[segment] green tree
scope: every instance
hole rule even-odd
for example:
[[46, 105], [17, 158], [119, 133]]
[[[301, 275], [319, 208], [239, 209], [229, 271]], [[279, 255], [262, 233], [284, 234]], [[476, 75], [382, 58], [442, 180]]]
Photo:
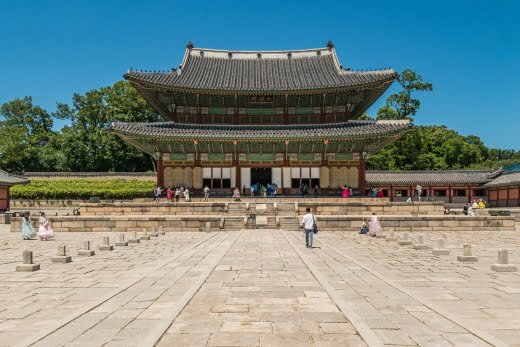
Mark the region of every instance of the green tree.
[[63, 170], [72, 171], [145, 171], [153, 169], [153, 162], [150, 156], [125, 143], [118, 137], [110, 131], [110, 124], [115, 121], [134, 122], [151, 122], [161, 120], [160, 116], [154, 111], [128, 82], [120, 81], [111, 86], [89, 91], [84, 94], [74, 94], [72, 105], [59, 104], [55, 116], [71, 120], [71, 125], [63, 128], [60, 138], [52, 144], [63, 152], [63, 158], [57, 158]]
[[46, 110], [39, 106], [33, 104], [31, 97], [27, 96], [21, 99], [18, 98], [3, 104], [0, 108], [0, 167], [10, 171], [18, 172], [29, 171], [46, 171], [53, 169], [52, 165], [44, 160], [42, 154], [50, 151], [48, 144], [50, 139], [56, 135], [52, 130], [53, 122], [53, 118]]
[[398, 76], [397, 80], [403, 89], [398, 93], [390, 95], [386, 100], [386, 105], [379, 109], [377, 113], [376, 119], [381, 120], [389, 120], [408, 119], [412, 121], [417, 112], [420, 107], [421, 103], [419, 99], [413, 97], [416, 92], [423, 91], [431, 91], [433, 88], [432, 84], [422, 80], [422, 77], [412, 70], [406, 69]]

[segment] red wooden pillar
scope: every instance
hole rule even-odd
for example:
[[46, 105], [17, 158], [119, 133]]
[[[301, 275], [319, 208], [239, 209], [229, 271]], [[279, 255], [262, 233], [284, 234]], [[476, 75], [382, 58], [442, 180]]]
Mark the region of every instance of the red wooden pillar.
[[448, 186], [448, 193], [449, 203], [452, 203], [452, 190], [451, 186]]
[[394, 192], [393, 185], [390, 185], [389, 196], [390, 194], [390, 200], [391, 202], [394, 201]]
[[366, 194], [366, 167], [365, 169], [366, 164], [365, 160], [361, 159], [360, 161], [359, 159], [359, 166], [358, 175], [359, 187], [361, 195], [361, 196], [365, 196]]
[[164, 185], [164, 167], [162, 157], [160, 157], [157, 161], [157, 185], [163, 187]]
[[6, 192], [7, 196], [6, 194], [6, 209], [9, 210], [10, 210], [10, 187], [7, 187]]

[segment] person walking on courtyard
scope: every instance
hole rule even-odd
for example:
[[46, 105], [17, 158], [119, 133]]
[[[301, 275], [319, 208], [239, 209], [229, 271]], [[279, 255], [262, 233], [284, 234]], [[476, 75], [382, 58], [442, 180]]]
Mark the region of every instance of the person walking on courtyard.
[[176, 187], [175, 190], [174, 194], [175, 200], [178, 204], [179, 201], [180, 191], [179, 187]]
[[24, 240], [29, 240], [35, 237], [36, 233], [33, 227], [29, 217], [30, 216], [29, 212], [25, 212], [22, 219], [22, 236]]
[[246, 185], [243, 185], [242, 190], [242, 195], [245, 196], [246, 194]]
[[41, 215], [39, 219], [39, 227], [38, 236], [40, 240], [45, 241], [46, 241], [54, 237], [54, 233], [49, 224], [49, 222], [47, 218], [46, 217], [44, 212], [41, 212]]
[[188, 188], [186, 186], [186, 190], [185, 188], [184, 194], [185, 202], [189, 202], [191, 201], [190, 198], [190, 192]]
[[417, 184], [416, 188], [417, 198], [418, 196], [418, 201], [421, 201], [422, 190], [423, 190], [421, 185]]
[[305, 232], [306, 238], [306, 247], [308, 248], [312, 248], [314, 231], [316, 226], [315, 216], [311, 213], [310, 212], [310, 207], [306, 207], [306, 213], [303, 217], [302, 222], [301, 222]]
[[382, 228], [379, 222], [375, 212], [374, 212], [370, 220], [369, 226], [369, 230], [367, 234], [367, 235], [375, 237], [376, 235], [382, 231]]
[[349, 197], [352, 197], [353, 195], [353, 191], [352, 187], [349, 186], [348, 189], [349, 193]]
[[208, 186], [206, 185], [204, 189], [204, 202], [208, 202], [210, 190]]
[[184, 199], [185, 196], [184, 195], [185, 188], [182, 186], [180, 186], [179, 191], [179, 197], [180, 199]]
[[273, 192], [272, 191], [273, 197], [276, 197], [277, 189], [278, 187], [276, 183], [272, 183], [271, 185]]
[[383, 196], [383, 190], [380, 188], [377, 189], [377, 195], [376, 193], [377, 198], [382, 198]]
[[317, 198], [318, 198], [319, 194], [319, 187], [317, 184], [314, 188], [314, 197]]

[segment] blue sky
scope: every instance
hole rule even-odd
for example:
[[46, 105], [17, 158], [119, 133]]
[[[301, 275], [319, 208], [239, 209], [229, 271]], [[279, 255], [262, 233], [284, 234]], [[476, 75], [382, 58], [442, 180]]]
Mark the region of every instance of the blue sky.
[[[197, 47], [252, 50], [259, 49], [298, 49], [324, 46], [327, 40], [334, 41], [342, 65], [356, 69], [374, 69], [391, 67], [399, 71], [411, 67], [434, 85], [434, 91], [420, 96], [423, 105], [416, 117], [416, 124], [443, 124], [465, 135], [472, 134], [480, 136], [488, 146], [519, 149], [518, 130], [520, 126], [518, 101], [520, 96], [520, 25], [517, 17], [520, 12], [520, 1], [512, 0], [484, 1], [395, 1], [202, 1], [127, 1], [104, 0], [20, 1], [0, 0], [0, 103], [30, 94], [35, 102], [53, 112], [56, 102], [70, 102], [72, 94], [111, 84], [119, 80], [128, 68], [165, 69], [180, 65], [186, 41], [192, 40]], [[368, 112], [373, 115], [384, 102], [387, 93]], [[388, 92], [399, 90], [395, 85]]]

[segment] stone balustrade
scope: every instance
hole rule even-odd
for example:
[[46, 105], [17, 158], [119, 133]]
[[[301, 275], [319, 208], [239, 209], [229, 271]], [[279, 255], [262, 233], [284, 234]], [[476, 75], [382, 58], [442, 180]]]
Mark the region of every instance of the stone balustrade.
[[81, 203], [80, 208], [80, 214], [85, 216], [92, 215], [104, 216], [109, 215], [176, 215], [197, 214], [204, 215], [209, 214], [216, 215], [239, 214], [255, 214], [257, 204], [266, 205], [266, 212], [281, 215], [288, 215], [305, 214], [305, 208], [309, 207], [318, 215], [352, 215], [371, 214], [375, 212], [379, 215], [444, 215], [444, 204], [440, 202], [423, 202], [411, 204], [395, 202], [366, 200], [365, 201], [346, 199], [339, 201], [328, 201], [328, 199], [309, 199], [303, 202], [292, 202], [254, 199], [250, 202], [181, 202], [177, 203], [173, 202], [146, 203], [132, 202], [97, 203]]
[[[249, 223], [248, 218], [242, 215], [218, 215], [201, 214], [197, 215], [172, 215], [168, 216], [160, 215], [131, 215], [119, 216], [115, 215], [101, 216], [54, 216], [49, 218], [52, 228], [58, 232], [123, 232], [140, 231], [144, 228], [148, 229], [161, 227], [165, 232], [180, 231], [201, 231], [238, 230], [246, 228], [255, 229], [254, 224]], [[454, 215], [441, 216], [423, 215], [386, 215], [378, 217], [385, 231], [436, 231], [441, 230], [446, 232], [457, 231], [478, 231], [487, 230], [491, 231], [514, 230], [515, 226], [515, 221], [513, 217], [492, 217], [480, 216], [474, 217]], [[364, 218], [370, 217], [367, 215], [317, 215], [316, 220], [321, 231], [358, 231]], [[298, 228], [300, 216], [282, 216], [268, 216], [267, 223], [270, 228], [290, 229], [294, 230]], [[21, 217], [12, 218], [11, 232], [21, 232]], [[33, 217], [33, 223], [37, 223], [37, 218]]]

